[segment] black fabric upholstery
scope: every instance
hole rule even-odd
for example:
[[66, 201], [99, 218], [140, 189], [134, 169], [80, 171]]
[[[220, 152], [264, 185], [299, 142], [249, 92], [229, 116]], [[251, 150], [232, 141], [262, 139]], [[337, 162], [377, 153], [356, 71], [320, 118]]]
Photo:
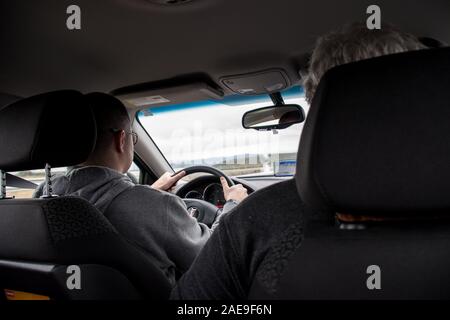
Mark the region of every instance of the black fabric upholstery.
[[6, 259], [32, 261], [40, 262], [55, 259], [56, 253], [51, 241], [47, 225], [47, 220], [42, 208], [46, 201], [39, 199], [34, 200], [28, 199], [22, 200], [0, 200], [0, 259]]
[[[265, 189], [266, 191], [276, 189], [274, 201], [280, 202], [276, 209], [266, 203], [272, 197], [258, 192], [252, 196], [268, 199], [254, 202], [250, 199], [242, 205], [252, 206], [258, 214], [256, 226], [251, 228], [242, 223], [235, 223], [233, 230], [240, 228], [240, 233], [245, 234], [244, 240], [239, 239], [247, 251], [241, 250], [246, 267], [237, 270], [256, 270], [253, 275], [247, 298], [254, 300], [328, 299], [332, 300], [355, 299], [381, 300], [394, 299], [450, 299], [450, 219], [429, 219], [425, 216], [420, 220], [416, 219], [353, 224], [339, 224], [326, 212], [312, 211], [310, 207], [304, 205], [298, 196], [292, 197], [294, 184], [281, 183]], [[262, 258], [255, 256], [258, 247], [252, 237], [253, 229], [263, 229], [267, 236], [259, 236], [259, 239], [266, 241], [273, 246]], [[367, 281], [371, 274], [367, 273], [367, 268], [373, 265], [380, 267], [381, 290], [367, 288]], [[261, 221], [277, 218], [285, 220], [286, 216], [296, 217], [289, 226], [280, 230], [277, 221], [261, 226]], [[248, 219], [246, 211], [238, 217], [245, 217], [237, 221]], [[297, 203], [298, 207], [293, 211], [292, 203]], [[243, 275], [237, 274], [240, 280]], [[278, 239], [274, 243], [271, 239]]]
[[315, 208], [342, 213], [363, 214], [423, 214], [450, 213], [450, 89], [450, 48], [442, 48], [403, 53], [366, 60], [336, 67], [325, 74], [319, 86], [312, 104], [302, 135], [298, 156], [298, 165], [296, 177], [297, 185], [301, 198]]
[[44, 168], [46, 163], [56, 167], [75, 165], [85, 161], [93, 149], [96, 138], [96, 131], [95, 120], [91, 109], [82, 94], [76, 91], [65, 90], [43, 94], [20, 100], [9, 105], [0, 110], [0, 169], [7, 171], [19, 171]]
[[[289, 263], [280, 279], [276, 290], [270, 291], [259, 281], [254, 281], [250, 294], [251, 299], [321, 299], [334, 300], [363, 299], [367, 300], [416, 299], [450, 299], [450, 222], [435, 223], [425, 222], [404, 222], [394, 225], [383, 223], [366, 227], [362, 230], [351, 230], [341, 229], [336, 225], [323, 221], [309, 221], [306, 230], [302, 244], [290, 258]], [[367, 271], [368, 267], [375, 265], [380, 268], [380, 289], [368, 289], [367, 281], [372, 273]]]
[[[0, 226], [0, 260], [52, 264], [56, 266], [83, 265], [96, 265], [115, 270], [111, 277], [111, 282], [115, 282], [114, 274], [121, 273], [119, 281], [123, 284], [123, 276], [129, 281], [128, 287], [135, 287], [141, 298], [158, 299], [164, 299], [168, 297], [171, 287], [165, 276], [149, 259], [144, 253], [121, 237], [103, 215], [84, 199], [75, 197], [60, 197], [49, 199], [10, 200], [0, 201], [0, 215], [2, 222]], [[55, 287], [55, 283], [51, 286], [47, 282], [52, 282], [51, 277], [46, 282], [47, 287]], [[27, 285], [32, 289], [34, 283], [28, 281]], [[95, 298], [90, 290], [88, 298]], [[83, 292], [79, 292], [78, 298], [83, 298]], [[17, 279], [17, 282], [23, 284], [24, 279]], [[38, 281], [34, 290], [39, 290]], [[10, 278], [8, 284], [15, 284]], [[13, 270], [18, 276], [20, 271]], [[120, 297], [120, 292], [115, 294]]]
[[61, 197], [47, 202], [42, 206], [46, 217], [51, 238], [55, 244], [68, 239], [102, 235], [115, 232], [112, 226], [103, 215], [99, 214], [96, 208], [86, 201], [79, 201], [79, 198], [69, 197]]

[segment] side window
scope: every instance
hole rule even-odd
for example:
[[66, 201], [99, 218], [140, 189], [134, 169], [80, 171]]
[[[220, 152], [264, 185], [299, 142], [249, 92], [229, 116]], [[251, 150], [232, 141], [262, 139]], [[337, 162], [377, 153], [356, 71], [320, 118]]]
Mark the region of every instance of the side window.
[[[32, 182], [38, 185], [42, 183], [45, 179], [45, 169], [40, 169], [38, 170], [33, 170], [17, 172], [11, 172], [11, 174]], [[7, 197], [14, 197], [17, 199], [33, 198], [32, 197], [35, 190], [33, 189], [27, 189], [7, 186], [6, 190], [7, 194]], [[66, 172], [66, 168], [65, 167], [61, 168], [52, 168], [52, 174], [63, 174]]]
[[[32, 182], [36, 184], [37, 186], [44, 182], [45, 178], [45, 169], [40, 169], [38, 170], [33, 170], [17, 172], [11, 172], [11, 174]], [[35, 189], [27, 189], [7, 186], [6, 190], [7, 192], [7, 197], [13, 197], [17, 199], [21, 199], [32, 198]], [[133, 176], [137, 180], [135, 180], [138, 184], [141, 180], [141, 171], [139, 167], [133, 162], [128, 172], [128, 174]], [[65, 166], [61, 168], [52, 168], [52, 175], [56, 175], [65, 174], [67, 168]]]
[[135, 178], [135, 182], [139, 183], [141, 182], [142, 174], [141, 170], [135, 162], [133, 162], [128, 172], [129, 177], [130, 175], [134, 177]]

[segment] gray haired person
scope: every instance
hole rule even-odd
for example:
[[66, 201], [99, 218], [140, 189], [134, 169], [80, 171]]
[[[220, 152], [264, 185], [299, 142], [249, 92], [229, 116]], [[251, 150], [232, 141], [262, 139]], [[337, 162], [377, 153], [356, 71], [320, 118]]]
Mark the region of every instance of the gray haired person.
[[[225, 300], [232, 299], [247, 299], [253, 279], [257, 276], [270, 292], [274, 290], [288, 258], [284, 253], [294, 251], [285, 249], [303, 237], [301, 226], [302, 217], [298, 212], [298, 208], [288, 200], [297, 197], [295, 182], [291, 180], [275, 184], [251, 195], [239, 206], [223, 217], [220, 224], [189, 270], [180, 280], [172, 292], [171, 298], [188, 300], [203, 299]], [[381, 30], [368, 30], [364, 24], [353, 24], [319, 38], [312, 54], [310, 65], [304, 84], [307, 100], [311, 102], [321, 78], [329, 68], [347, 63], [384, 55], [426, 48], [415, 36], [400, 31], [391, 26], [385, 27]], [[276, 208], [282, 205], [285, 209], [281, 215]], [[262, 212], [259, 208], [266, 208]]]
[[385, 55], [428, 48], [418, 40], [415, 36], [401, 31], [391, 25], [387, 25], [379, 30], [368, 30], [365, 23], [355, 23], [344, 27], [339, 30], [331, 32], [319, 38], [313, 51], [310, 61], [310, 66], [303, 84], [307, 101], [311, 103], [318, 85], [322, 76], [331, 68], [343, 64]]

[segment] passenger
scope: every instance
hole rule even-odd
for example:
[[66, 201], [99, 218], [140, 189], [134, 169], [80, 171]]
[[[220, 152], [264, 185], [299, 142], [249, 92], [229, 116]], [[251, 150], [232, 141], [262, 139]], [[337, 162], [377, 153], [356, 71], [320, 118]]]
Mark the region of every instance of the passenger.
[[[253, 194], [234, 210], [222, 218], [221, 223], [188, 272], [182, 277], [172, 293], [171, 299], [246, 299], [254, 279], [258, 277], [260, 283], [264, 284], [269, 292], [273, 292], [291, 253], [300, 245], [302, 237], [301, 223], [302, 217], [296, 205], [290, 199], [298, 198], [294, 180], [276, 184]], [[320, 80], [327, 70], [335, 66], [364, 59], [390, 54], [426, 48], [417, 38], [392, 27], [386, 27], [381, 30], [369, 30], [363, 24], [354, 24], [319, 38], [313, 51], [307, 76], [304, 82], [307, 102], [311, 103]], [[276, 208], [281, 206], [292, 209], [279, 212], [275, 209], [262, 211], [257, 208]]]
[[[65, 175], [52, 177], [53, 192], [58, 195], [71, 196], [79, 196], [86, 199], [102, 212], [120, 234], [144, 250], [164, 273], [174, 286], [177, 278], [186, 271], [211, 235], [212, 230], [189, 215], [184, 202], [179, 197], [167, 192], [186, 173], [182, 172], [173, 177], [167, 172], [151, 186], [135, 184], [126, 174], [132, 164], [137, 136], [131, 129], [131, 123], [125, 106], [117, 99], [109, 95], [100, 93], [92, 93], [85, 96], [92, 104], [97, 124], [97, 139], [94, 151], [86, 162], [67, 171]], [[241, 185], [229, 186], [222, 181], [225, 190], [224, 195], [227, 201], [223, 209], [224, 214], [247, 196], [247, 190]], [[41, 184], [36, 191], [34, 197], [41, 196], [45, 186]], [[212, 228], [218, 224], [218, 218]], [[83, 130], [82, 123], [79, 130]]]

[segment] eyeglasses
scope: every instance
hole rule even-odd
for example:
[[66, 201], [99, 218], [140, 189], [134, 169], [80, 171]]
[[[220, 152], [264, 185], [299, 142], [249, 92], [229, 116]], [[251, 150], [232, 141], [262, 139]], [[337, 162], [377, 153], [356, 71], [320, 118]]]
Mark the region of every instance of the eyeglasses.
[[136, 133], [133, 131], [129, 131], [129, 132], [122, 129], [117, 129], [111, 128], [111, 132], [116, 133], [121, 132], [123, 130], [126, 134], [130, 134], [131, 135], [133, 140], [133, 144], [136, 145], [138, 141], [138, 137], [137, 133]]

